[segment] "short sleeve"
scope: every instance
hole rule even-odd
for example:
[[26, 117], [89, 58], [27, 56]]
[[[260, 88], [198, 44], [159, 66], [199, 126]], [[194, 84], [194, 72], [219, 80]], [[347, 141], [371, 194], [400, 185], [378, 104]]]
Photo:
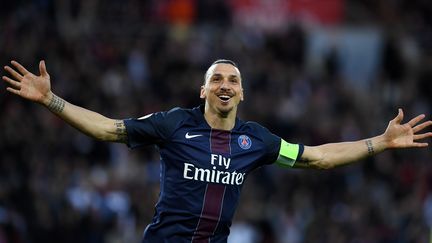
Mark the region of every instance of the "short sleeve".
[[266, 146], [267, 156], [266, 154], [265, 163], [270, 164], [275, 162], [279, 165], [285, 167], [292, 167], [295, 163], [301, 156], [305, 147], [301, 144], [292, 144], [287, 142], [283, 139], [276, 135], [272, 133], [265, 128], [261, 126], [261, 131], [262, 137]]
[[139, 118], [135, 118], [125, 119], [124, 122], [127, 132], [128, 139], [127, 143], [128, 147], [133, 148], [154, 144], [160, 144], [168, 140], [173, 132], [178, 122], [178, 117], [179, 109], [176, 108], [169, 111], [159, 112], [150, 114], [146, 116]]

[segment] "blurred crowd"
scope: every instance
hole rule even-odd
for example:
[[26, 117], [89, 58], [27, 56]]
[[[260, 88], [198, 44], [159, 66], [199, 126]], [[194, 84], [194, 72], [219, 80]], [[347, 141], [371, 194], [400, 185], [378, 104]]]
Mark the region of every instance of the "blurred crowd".
[[[22, 1], [2, 1], [0, 9], [0, 62], [3, 66], [16, 59], [33, 72], [38, 73], [38, 60], [45, 59], [51, 78], [53, 92], [66, 100], [112, 118], [138, 117], [177, 106], [191, 108], [200, 104], [199, 91], [206, 69], [217, 58], [231, 59], [239, 65], [245, 90], [245, 101], [239, 106], [240, 119], [257, 121], [288, 141], [309, 145], [361, 139], [382, 133], [399, 108], [404, 108], [406, 119], [420, 113], [432, 116], [432, 2], [425, 0], [323, 0], [319, 7], [314, 7], [313, 1], [285, 0], [123, 0], [70, 0], [64, 1], [44, 0]], [[7, 92], [3, 82], [0, 101], [0, 243], [78, 242], [97, 243], [138, 242], [145, 227], [152, 218], [159, 191], [159, 155], [153, 147], [130, 150], [125, 145], [99, 142], [82, 135], [41, 106], [21, 99]], [[233, 224], [229, 243], [295, 243], [306, 242], [397, 243], [428, 242], [432, 224], [432, 153], [430, 148], [390, 151], [348, 166], [326, 171], [294, 170], [270, 166], [258, 170], [248, 176]]]

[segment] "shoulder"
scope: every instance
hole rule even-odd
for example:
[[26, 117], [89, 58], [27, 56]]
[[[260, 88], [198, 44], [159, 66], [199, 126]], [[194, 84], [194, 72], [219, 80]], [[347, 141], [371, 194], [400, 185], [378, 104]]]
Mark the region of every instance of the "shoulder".
[[187, 115], [192, 113], [193, 109], [179, 107], [175, 107], [165, 112], [169, 115], [178, 116]]
[[267, 133], [270, 131], [267, 128], [256, 122], [252, 121], [247, 121], [242, 123], [241, 128], [243, 130], [250, 130], [254, 132], [263, 133]]
[[161, 121], [159, 122], [165, 121], [169, 123], [176, 122], [183, 119], [190, 117], [192, 114], [192, 109], [180, 108], [181, 107], [176, 107], [166, 111], [161, 111], [150, 114], [137, 119], [139, 120], [143, 120], [149, 118], [150, 120], [157, 121]]
[[277, 157], [281, 142], [281, 138], [271, 132], [267, 128], [260, 124], [256, 122], [251, 121], [247, 121], [241, 126], [241, 130], [243, 131], [255, 141], [259, 142], [257, 148], [263, 151], [263, 156], [261, 162], [260, 160], [260, 165], [269, 164], [275, 161]]
[[250, 132], [257, 135], [266, 141], [271, 141], [278, 140], [281, 138], [280, 137], [272, 133], [270, 130], [259, 123], [251, 121], [246, 121], [243, 126], [244, 128], [242, 129], [246, 129]]
[[133, 141], [139, 141], [139, 144], [145, 144], [151, 142], [160, 142], [169, 139], [175, 130], [187, 121], [192, 117], [192, 109], [186, 109], [177, 107], [167, 111], [161, 111], [149, 114], [145, 116], [138, 118], [125, 119], [124, 122], [127, 130], [128, 136], [132, 137]]
[[146, 127], [150, 126], [156, 128], [158, 127], [167, 129], [170, 127], [175, 126], [183, 121], [188, 119], [187, 118], [192, 116], [192, 109], [188, 109], [176, 107], [166, 111], [160, 111], [149, 114], [138, 118], [133, 118], [125, 119], [125, 125], [128, 127], [138, 126], [139, 127]]
[[252, 136], [258, 137], [262, 140], [266, 142], [271, 141], [270, 143], [272, 143], [275, 141], [280, 139], [279, 136], [278, 136], [274, 134], [268, 129], [262, 125], [256, 122], [252, 121], [245, 121], [247, 122], [242, 122], [240, 126], [239, 127], [239, 132], [244, 132], [247, 134], [254, 135]]

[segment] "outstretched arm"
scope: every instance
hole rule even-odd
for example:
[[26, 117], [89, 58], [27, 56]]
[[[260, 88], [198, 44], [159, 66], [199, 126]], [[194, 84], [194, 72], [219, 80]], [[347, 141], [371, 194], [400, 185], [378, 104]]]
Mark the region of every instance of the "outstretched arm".
[[123, 120], [116, 120], [108, 118], [100, 114], [69, 103], [54, 94], [51, 90], [50, 77], [47, 71], [46, 66], [44, 61], [40, 61], [39, 66], [40, 75], [38, 76], [26, 70], [22, 65], [15, 61], [10, 62], [14, 68], [7, 66], [4, 67], [11, 77], [4, 76], [1, 78], [10, 85], [6, 90], [21, 97], [41, 104], [68, 123], [82, 132], [94, 138], [105, 141], [126, 142], [127, 135]]
[[347, 164], [378, 153], [388, 149], [410, 148], [415, 147], [427, 147], [429, 143], [419, 142], [417, 141], [425, 138], [432, 137], [432, 132], [423, 133], [419, 133], [428, 126], [432, 125], [432, 121], [429, 120], [419, 124], [419, 122], [425, 118], [423, 114], [416, 117], [404, 124], [401, 124], [404, 115], [402, 109], [399, 109], [399, 113], [394, 119], [390, 121], [386, 131], [381, 135], [372, 138], [351, 142], [333, 143], [316, 146], [304, 146], [304, 152], [299, 162], [295, 162], [295, 167], [304, 168], [311, 168], [326, 169]]

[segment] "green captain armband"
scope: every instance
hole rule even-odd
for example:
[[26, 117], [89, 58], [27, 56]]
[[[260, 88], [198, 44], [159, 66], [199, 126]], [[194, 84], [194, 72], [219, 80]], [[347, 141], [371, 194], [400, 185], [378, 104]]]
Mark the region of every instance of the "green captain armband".
[[276, 161], [276, 164], [283, 167], [293, 167], [295, 163], [299, 153], [299, 145], [297, 144], [291, 144], [281, 139], [281, 143], [279, 153], [279, 155]]

